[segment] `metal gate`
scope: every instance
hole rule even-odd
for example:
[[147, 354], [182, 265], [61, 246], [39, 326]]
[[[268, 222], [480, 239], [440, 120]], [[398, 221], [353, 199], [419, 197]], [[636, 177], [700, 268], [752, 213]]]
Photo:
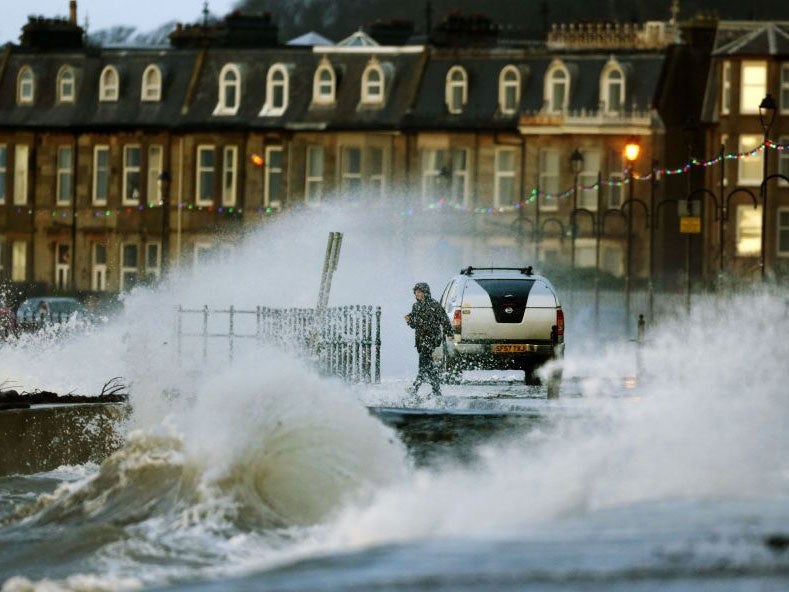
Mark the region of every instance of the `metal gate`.
[[209, 354], [209, 343], [216, 340], [227, 340], [227, 354], [232, 362], [238, 344], [249, 339], [270, 344], [309, 360], [324, 374], [338, 376], [349, 382], [380, 382], [381, 306], [354, 305], [325, 308], [319, 313], [310, 308], [291, 308], [283, 309], [257, 306], [254, 310], [237, 309], [232, 306], [226, 309], [203, 307], [196, 310], [177, 306], [176, 335], [178, 354], [182, 353], [185, 339], [200, 340], [204, 360]]

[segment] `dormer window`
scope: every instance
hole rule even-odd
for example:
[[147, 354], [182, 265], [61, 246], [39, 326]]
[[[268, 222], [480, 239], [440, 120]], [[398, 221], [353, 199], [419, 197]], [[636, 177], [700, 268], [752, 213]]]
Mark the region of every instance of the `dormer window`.
[[520, 74], [516, 67], [510, 65], [503, 68], [499, 77], [499, 105], [500, 111], [504, 114], [514, 114], [518, 109], [520, 102]]
[[569, 105], [570, 75], [568, 69], [563, 63], [557, 61], [549, 67], [545, 77], [545, 99], [546, 110], [551, 113], [562, 113], [566, 111]]
[[149, 65], [143, 73], [142, 78], [141, 100], [148, 102], [157, 102], [161, 100], [162, 84], [162, 77], [160, 69], [154, 65]]
[[69, 66], [63, 66], [58, 73], [57, 84], [57, 101], [60, 103], [73, 103], [75, 98], [75, 79], [74, 70]]
[[362, 78], [361, 98], [363, 103], [368, 104], [382, 104], [384, 101], [384, 72], [380, 64], [377, 60], [371, 60], [368, 64], [363, 73]]
[[99, 102], [104, 102], [117, 101], [119, 97], [119, 76], [117, 70], [112, 66], [106, 66], [102, 72], [100, 77], [99, 98]]
[[226, 64], [220, 71], [218, 82], [218, 102], [213, 114], [216, 115], [235, 115], [239, 107], [240, 101], [241, 73], [237, 65], [233, 64]]
[[289, 78], [287, 70], [283, 64], [276, 64], [271, 66], [267, 75], [266, 94], [266, 101], [259, 115], [262, 116], [281, 116], [287, 108], [289, 85]]
[[318, 67], [314, 75], [313, 88], [313, 102], [319, 104], [333, 104], [335, 101], [335, 93], [336, 83], [334, 70], [328, 61], [324, 59]]
[[606, 65], [601, 73], [600, 84], [600, 98], [604, 112], [610, 114], [615, 114], [620, 112], [624, 108], [625, 100], [625, 77], [623, 69], [615, 60], [611, 59]]
[[27, 66], [23, 66], [18, 74], [17, 85], [17, 103], [21, 105], [28, 104], [32, 104], [34, 100], [34, 93], [35, 87], [34, 76], [31, 68]]
[[466, 71], [461, 66], [453, 66], [449, 71], [446, 77], [445, 100], [448, 111], [453, 114], [458, 114], [462, 112], [463, 108], [467, 101], [468, 88]]

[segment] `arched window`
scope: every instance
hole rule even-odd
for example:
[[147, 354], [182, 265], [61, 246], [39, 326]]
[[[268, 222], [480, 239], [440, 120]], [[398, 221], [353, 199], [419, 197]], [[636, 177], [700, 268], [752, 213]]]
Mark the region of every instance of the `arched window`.
[[235, 115], [240, 105], [241, 77], [240, 71], [237, 65], [233, 64], [226, 64], [220, 71], [218, 82], [218, 103], [213, 115]]
[[505, 114], [514, 114], [518, 109], [520, 102], [520, 74], [516, 67], [510, 65], [504, 67], [501, 72], [499, 78], [499, 103], [500, 111]]
[[313, 83], [313, 102], [320, 104], [333, 104], [335, 101], [335, 75], [334, 70], [328, 61], [324, 59], [318, 67], [315, 73]]
[[466, 71], [461, 66], [453, 66], [448, 72], [446, 78], [445, 97], [445, 101], [449, 112], [454, 114], [461, 113], [463, 108], [467, 101], [468, 88]]
[[162, 84], [162, 78], [161, 71], [157, 65], [150, 65], [143, 71], [142, 80], [141, 101], [148, 101], [157, 102], [161, 100]]
[[35, 83], [32, 69], [28, 66], [23, 66], [19, 72], [17, 82], [17, 103], [21, 105], [24, 104], [32, 104], [34, 100]]
[[568, 70], [565, 65], [558, 61], [550, 66], [545, 77], [545, 99], [546, 110], [551, 113], [562, 113], [566, 111], [569, 105], [570, 83], [570, 75]]
[[625, 101], [625, 77], [621, 66], [612, 58], [603, 69], [600, 79], [600, 99], [602, 106], [604, 112], [613, 114], [618, 113], [623, 109]]
[[60, 103], [73, 103], [75, 98], [75, 79], [74, 70], [69, 66], [63, 66], [58, 73], [57, 82], [57, 101]]
[[287, 108], [289, 88], [289, 79], [288, 72], [285, 66], [281, 64], [273, 64], [269, 70], [267, 75], [266, 94], [266, 101], [260, 113], [261, 116], [279, 116], [283, 114]]
[[380, 104], [384, 102], [384, 73], [380, 64], [375, 60], [371, 60], [363, 72], [362, 79], [361, 98], [363, 103], [374, 104]]
[[117, 70], [112, 66], [106, 66], [102, 72], [100, 77], [99, 96], [99, 101], [103, 102], [112, 101], [117, 101], [119, 97], [119, 76]]

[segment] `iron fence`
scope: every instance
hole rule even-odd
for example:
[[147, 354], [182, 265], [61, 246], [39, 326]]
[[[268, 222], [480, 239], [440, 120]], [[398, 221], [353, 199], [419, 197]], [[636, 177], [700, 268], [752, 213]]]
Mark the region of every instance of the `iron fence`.
[[319, 313], [313, 308], [290, 308], [284, 309], [258, 306], [254, 309], [238, 309], [232, 306], [226, 309], [204, 307], [193, 309], [177, 306], [176, 335], [178, 354], [182, 354], [185, 339], [199, 339], [203, 358], [209, 356], [209, 342], [226, 339], [228, 358], [232, 362], [239, 343], [248, 340], [270, 344], [310, 361], [324, 374], [337, 376], [349, 382], [380, 383], [381, 319], [381, 306], [353, 305], [327, 308]]

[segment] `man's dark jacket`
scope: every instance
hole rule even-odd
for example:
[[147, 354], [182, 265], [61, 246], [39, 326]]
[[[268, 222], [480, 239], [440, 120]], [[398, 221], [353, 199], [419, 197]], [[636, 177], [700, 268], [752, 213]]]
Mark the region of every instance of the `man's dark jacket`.
[[443, 343], [444, 336], [451, 336], [453, 332], [448, 317], [439, 303], [426, 293], [424, 299], [413, 304], [409, 324], [415, 331], [415, 345], [418, 350], [432, 350]]

